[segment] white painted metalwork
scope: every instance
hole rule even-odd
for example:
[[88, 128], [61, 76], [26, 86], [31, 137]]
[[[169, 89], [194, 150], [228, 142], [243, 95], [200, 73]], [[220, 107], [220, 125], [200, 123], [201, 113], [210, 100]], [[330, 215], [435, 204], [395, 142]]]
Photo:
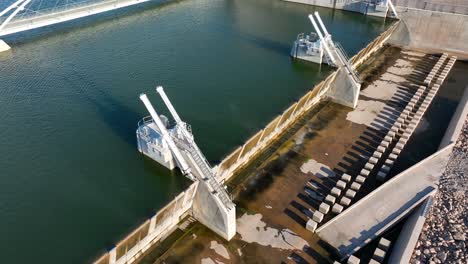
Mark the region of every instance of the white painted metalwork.
[[23, 10], [24, 10], [25, 6], [31, 2], [31, 0], [18, 0], [18, 1], [14, 3], [8, 7], [3, 11], [0, 13], [0, 17], [1, 17], [10, 11], [14, 9], [15, 9], [3, 22], [0, 26], [0, 33], [6, 25], [17, 15], [17, 13]]
[[338, 67], [344, 67], [348, 70], [352, 77], [354, 83], [357, 85], [361, 82], [360, 81], [353, 66], [350, 64], [349, 59], [346, 53], [342, 47], [338, 42], [334, 42], [331, 37], [326, 28], [318, 12], [315, 12], [314, 15], [320, 25], [321, 29], [324, 33], [324, 36], [320, 31], [320, 29], [315, 21], [314, 16], [310, 15], [309, 14], [309, 18], [321, 39], [322, 44], [326, 51], [328, 56], [333, 64]]
[[[211, 166], [197, 145], [190, 130], [190, 126], [182, 120], [165, 93], [163, 87], [159, 86], [155, 89], [159, 94], [176, 122], [176, 125], [170, 129], [163, 123], [145, 94], [140, 95], [140, 98], [143, 102], [148, 110], [157, 129], [154, 137], [159, 137], [159, 132], [173, 154], [177, 164], [181, 170], [189, 179], [202, 181], [207, 184], [210, 188], [213, 195], [218, 197], [227, 210], [233, 210], [235, 206], [226, 191], [216, 179], [216, 176]], [[138, 140], [142, 140], [141, 131], [152, 125], [150, 120], [138, 126], [137, 135]], [[142, 153], [159, 162], [166, 166], [159, 157], [152, 157], [150, 153], [142, 151]], [[147, 138], [142, 139], [152, 143], [155, 139]]]
[[22, 12], [18, 14], [31, 0], [19, 0], [10, 6], [8, 10], [1, 11], [6, 13], [15, 7], [15, 4], [27, 2], [22, 9], [17, 11], [8, 21], [4, 21], [3, 26], [0, 30], [0, 36], [4, 36], [33, 29], [39, 28], [72, 20], [97, 14], [129, 6], [151, 1], [152, 0], [91, 0], [79, 2], [69, 2], [65, 5], [57, 5], [52, 8], [49, 8], [37, 10], [28, 10], [28, 12]]
[[391, 7], [390, 8], [394, 14], [396, 18], [398, 18], [398, 14], [396, 10], [394, 5], [393, 4], [391, 0], [387, 0], [387, 4]]
[[187, 162], [177, 147], [162, 121], [149, 100], [145, 94], [140, 94], [140, 98], [146, 107], [163, 138], [163, 139], [168, 145], [170, 149], [174, 155], [178, 163], [179, 167], [184, 174], [190, 174], [190, 168], [187, 163]]
[[336, 65], [336, 60], [330, 49], [329, 45], [324, 37], [313, 16], [313, 15], [310, 14], [308, 17], [312, 24], [321, 41], [321, 46], [322, 44], [325, 50], [326, 50], [327, 54], [330, 59], [332, 63]]

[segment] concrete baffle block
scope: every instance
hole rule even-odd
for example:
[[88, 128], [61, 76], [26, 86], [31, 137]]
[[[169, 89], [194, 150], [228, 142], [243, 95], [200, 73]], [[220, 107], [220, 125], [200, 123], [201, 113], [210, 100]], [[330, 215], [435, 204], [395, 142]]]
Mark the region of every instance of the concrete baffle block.
[[382, 171], [379, 171], [376, 178], [378, 181], [384, 181], [386, 179], [387, 175], [388, 174]]
[[348, 259], [347, 264], [358, 264], [360, 263], [360, 259], [353, 255], [351, 255]]
[[369, 159], [369, 163], [376, 164], [378, 163], [378, 159], [374, 157], [372, 157]]
[[375, 260], [371, 259], [368, 263], [369, 264], [379, 264], [381, 263]]
[[356, 193], [356, 191], [349, 189], [348, 189], [345, 194], [345, 196], [351, 199], [353, 199], [355, 197]]
[[351, 180], [351, 175], [345, 173], [341, 176], [341, 180], [342, 180], [346, 182], [350, 182]]
[[356, 177], [355, 181], [361, 184], [365, 182], [364, 181], [366, 180], [366, 178], [362, 176], [357, 176], [359, 177]]
[[306, 229], [312, 232], [314, 232], [316, 229], [318, 225], [318, 223], [311, 219], [309, 219], [306, 224]]
[[351, 202], [351, 199], [345, 196], [341, 198], [340, 203], [340, 204], [344, 206], [348, 206]]
[[342, 212], [343, 210], [343, 206], [339, 204], [334, 204], [332, 208], [332, 212], [338, 214]]
[[395, 146], [395, 150], [396, 149], [402, 150], [403, 149], [405, 144], [401, 143], [397, 143]]
[[336, 197], [340, 196], [341, 192], [342, 191], [338, 188], [334, 187], [332, 188], [330, 193], [334, 196]]
[[359, 190], [361, 186], [362, 185], [356, 182], [353, 182], [351, 186], [351, 189], [357, 192], [358, 190], [359, 192]]
[[390, 171], [391, 167], [387, 165], [383, 165], [381, 168], [381, 171], [383, 171], [387, 173]]
[[390, 154], [388, 158], [394, 160], [395, 160], [399, 157], [398, 156], [394, 154]]
[[370, 171], [374, 168], [374, 164], [373, 164], [369, 162], [368, 161], [365, 165], [365, 169], [369, 170]]
[[313, 214], [312, 219], [313, 220], [318, 223], [320, 223], [323, 219], [324, 215], [323, 213], [319, 211], [315, 211]]
[[336, 183], [336, 187], [343, 190], [346, 186], [346, 182], [341, 180], [338, 180]]
[[401, 123], [400, 126], [397, 126], [396, 124], [389, 130], [394, 133], [398, 133], [399, 130], [401, 126]]
[[387, 135], [386, 137], [385, 135], [384, 141], [386, 141], [390, 143], [392, 140], [393, 142], [393, 137], [389, 135]]
[[395, 161], [391, 159], [387, 159], [385, 162], [385, 166], [386, 165], [390, 167], [392, 167], [393, 166]]
[[386, 141], [382, 141], [380, 145], [381, 146], [385, 148], [389, 148], [388, 147], [390, 143], [391, 142]]
[[379, 262], [383, 262], [383, 261], [385, 257], [385, 251], [382, 250], [378, 248], [374, 251], [373, 257], [372, 255], [372, 259], [373, 259]]
[[391, 243], [389, 240], [382, 237], [379, 241], [378, 248], [382, 249], [384, 251], [388, 251], [389, 248]]
[[328, 213], [330, 209], [330, 205], [324, 202], [322, 202], [319, 207], [319, 211], [324, 214], [327, 214]]
[[362, 169], [360, 173], [362, 175], [366, 176], [367, 177], [369, 175], [370, 171], [366, 169]]
[[378, 152], [380, 152], [384, 153], [385, 152], [385, 148], [381, 146], [378, 146], [377, 149]]
[[401, 149], [394, 148], [392, 151], [392, 154], [397, 155], [399, 155], [401, 153]]
[[327, 195], [325, 198], [325, 200], [329, 205], [333, 205], [336, 201], [336, 197], [331, 195]]

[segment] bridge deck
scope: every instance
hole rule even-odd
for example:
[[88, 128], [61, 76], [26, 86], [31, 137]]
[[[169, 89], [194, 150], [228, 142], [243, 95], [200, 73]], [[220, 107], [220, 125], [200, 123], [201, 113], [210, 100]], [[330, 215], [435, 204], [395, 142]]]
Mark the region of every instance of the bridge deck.
[[93, 15], [117, 9], [150, 1], [152, 0], [105, 0], [100, 2], [84, 5], [69, 5], [60, 10], [50, 10], [50, 12], [45, 11], [44, 13], [29, 17], [13, 20], [5, 26], [5, 28], [0, 32], [0, 36], [3, 36], [29, 30], [47, 26], [84, 17]]
[[405, 171], [396, 176], [392, 179], [349, 208], [321, 227], [316, 232], [320, 238], [336, 249], [339, 255], [343, 257], [349, 256], [383, 232], [402, 218], [416, 206], [424, 200], [436, 190], [436, 183], [443, 172], [452, 149], [450, 145], [434, 154]]

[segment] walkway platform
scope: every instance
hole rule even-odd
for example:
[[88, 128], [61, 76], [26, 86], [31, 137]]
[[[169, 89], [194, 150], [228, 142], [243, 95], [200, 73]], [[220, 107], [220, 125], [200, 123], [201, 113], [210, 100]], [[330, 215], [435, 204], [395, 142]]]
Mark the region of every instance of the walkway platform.
[[415, 207], [435, 192], [437, 188], [436, 184], [443, 172], [448, 161], [453, 145], [449, 145], [398, 175], [393, 178], [353, 205], [330, 221], [316, 230], [319, 237], [335, 249], [341, 258], [346, 258], [377, 237], [383, 232], [403, 218]]

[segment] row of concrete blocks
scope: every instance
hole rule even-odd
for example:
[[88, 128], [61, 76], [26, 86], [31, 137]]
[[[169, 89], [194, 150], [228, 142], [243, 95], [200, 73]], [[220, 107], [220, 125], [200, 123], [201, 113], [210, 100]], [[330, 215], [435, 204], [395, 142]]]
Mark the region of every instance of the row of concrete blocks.
[[[440, 85], [436, 84], [428, 93], [426, 97], [419, 107], [417, 106], [427, 87], [422, 85], [409, 101], [407, 105], [393, 126], [389, 131], [384, 139], [370, 158], [354, 181], [351, 183], [351, 176], [347, 174], [343, 174], [340, 180], [337, 181], [335, 186], [331, 189], [330, 194], [325, 197], [325, 201], [319, 205], [319, 209], [314, 212], [311, 219], [309, 219], [306, 225], [306, 229], [314, 232], [318, 226], [323, 220], [324, 216], [331, 210], [335, 214], [341, 213], [345, 207], [349, 206], [352, 201], [371, 172], [396, 136], [400, 136], [399, 140], [393, 148], [391, 153], [377, 174], [377, 180], [384, 181], [398, 156], [400, 154], [435, 95]], [[434, 67], [432, 72], [436, 72], [434, 69], [438, 70], [446, 59], [448, 55], [444, 53]], [[457, 59], [452, 57], [446, 67], [450, 69], [453, 65], [452, 59]], [[346, 191], [337, 204], [336, 202], [344, 191]], [[350, 189], [345, 190], [350, 182]]]
[[455, 56], [451, 56], [449, 60], [443, 69], [441, 69], [442, 66], [446, 60], [448, 56], [447, 54], [443, 54], [439, 60], [428, 75], [424, 81], [424, 85], [430, 86], [432, 82], [441, 85], [454, 65], [456, 61], [457, 57]]
[[409, 101], [404, 109], [384, 138], [381, 144], [379, 151], [383, 154], [388, 146], [399, 136], [399, 140], [394, 147], [377, 174], [377, 180], [384, 181], [393, 166], [396, 159], [403, 149], [417, 125], [423, 113], [418, 112], [420, 107], [419, 102], [424, 95], [426, 90], [426, 86], [420, 86], [419, 88]]
[[[434, 97], [437, 90], [428, 92], [428, 94], [430, 101], [421, 103], [423, 107], [420, 111], [417, 106], [419, 102], [424, 95], [426, 90], [426, 86], [421, 86], [407, 103], [407, 105], [385, 137], [369, 159], [353, 183], [352, 187], [353, 195], [347, 198], [353, 199], [356, 193], [364, 183], [366, 179], [377, 164], [387, 149], [397, 136], [401, 137], [394, 147], [377, 174], [377, 180], [381, 181], [385, 180], [393, 165], [398, 156], [401, 152], [422, 117], [430, 102]], [[337, 205], [336, 213], [340, 213], [351, 201], [347, 201], [345, 204]], [[438, 67], [443, 64], [448, 55], [447, 54], [443, 54], [438, 63]]]
[[410, 101], [405, 109], [399, 117], [406, 121], [402, 122], [397, 120], [389, 132], [390, 136], [394, 134], [400, 137], [395, 145], [388, 157], [385, 161], [384, 165], [377, 175], [377, 180], [384, 181], [386, 178], [390, 169], [391, 168], [416, 128], [422, 117], [432, 101], [441, 85], [436, 84], [430, 89], [424, 86], [420, 86], [413, 99], [421, 97], [424, 94], [426, 94], [423, 100], [420, 104], [414, 101]]
[[[364, 183], [367, 178], [375, 167], [379, 162], [383, 155], [387, 150], [390, 145], [398, 134], [399, 130], [405, 122], [411, 113], [414, 107], [418, 102], [420, 98], [424, 93], [424, 89], [419, 89], [408, 102], [407, 107], [403, 111], [393, 126], [377, 148], [364, 166], [355, 180], [355, 189], [356, 193]], [[385, 177], [389, 172], [397, 156], [392, 153], [391, 156], [394, 160], [387, 160], [383, 166], [380, 169], [377, 175], [377, 179]], [[397, 142], [397, 146], [401, 152], [402, 147]]]
[[385, 256], [387, 253], [390, 247], [391, 243], [390, 241], [382, 237], [379, 241], [378, 245], [373, 254], [372, 258], [369, 263], [370, 264], [376, 264], [383, 263]]
[[[311, 219], [309, 219], [306, 225], [306, 229], [313, 232], [323, 220], [324, 216], [331, 211], [336, 214], [338, 214], [342, 212], [345, 206], [347, 206], [351, 203], [351, 199], [355, 196], [360, 187], [360, 184], [351, 181], [351, 176], [345, 173], [341, 177], [336, 183], [324, 200], [319, 206], [319, 209], [314, 212]], [[350, 189], [346, 189], [348, 185], [350, 185]], [[344, 195], [340, 198], [340, 197], [344, 192]]]
[[[400, 115], [395, 123], [377, 148], [364, 166], [360, 173], [356, 178], [356, 181], [361, 184], [365, 183], [364, 182], [371, 172], [379, 162], [383, 155], [387, 150], [390, 145], [398, 134], [399, 130], [405, 122], [409, 116], [414, 107], [418, 102], [424, 91], [423, 89], [419, 89], [408, 102], [407, 106]], [[379, 170], [377, 175], [377, 179], [381, 179], [386, 177], [390, 170], [397, 156], [394, 154], [390, 154], [393, 160], [387, 160], [382, 166]]]
[[[384, 139], [383, 143], [388, 146], [392, 141], [396, 135], [400, 136], [399, 140], [396, 144], [391, 153], [380, 170], [377, 175], [377, 180], [384, 181], [398, 156], [401, 152], [430, 104], [435, 96], [440, 87], [439, 80], [441, 84], [453, 65], [457, 57], [452, 57], [444, 68], [449, 70], [445, 73], [445, 72], [441, 75], [442, 79], [439, 77], [437, 82], [432, 88], [428, 89], [427, 94], [420, 105], [417, 104], [425, 93], [427, 88], [426, 86], [420, 86], [416, 93], [413, 96], [397, 120]], [[439, 61], [433, 68], [432, 72], [436, 72], [444, 62], [448, 55], [444, 54], [439, 60]]]
[[[372, 264], [376, 264], [383, 263], [383, 262], [388, 251], [390, 247], [391, 243], [390, 241], [382, 237], [379, 241], [378, 245], [372, 257], [372, 259], [367, 263]], [[360, 264], [361, 260], [357, 257], [353, 255], [352, 255], [347, 259], [347, 264]], [[340, 262], [336, 261], [335, 260], [334, 264], [341, 264]]]

